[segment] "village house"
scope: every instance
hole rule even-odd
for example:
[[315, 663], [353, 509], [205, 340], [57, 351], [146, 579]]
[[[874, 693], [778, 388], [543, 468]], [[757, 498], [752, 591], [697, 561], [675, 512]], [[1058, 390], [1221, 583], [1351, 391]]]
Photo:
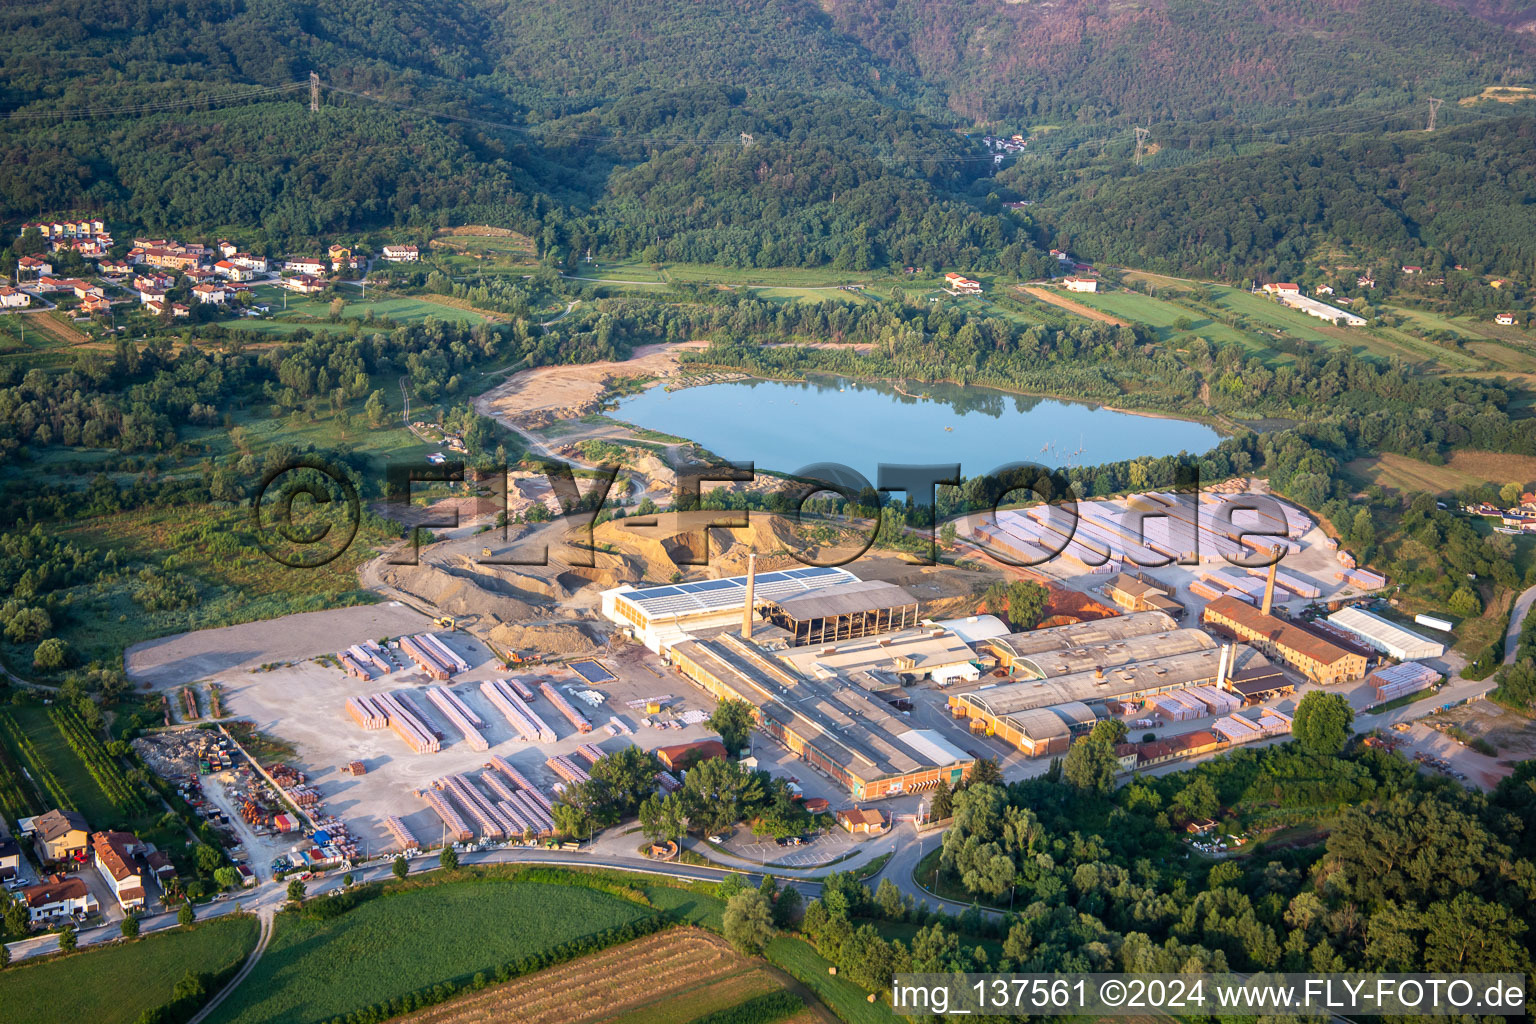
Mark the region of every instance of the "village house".
[[1097, 293], [1097, 280], [1090, 278], [1068, 277], [1064, 279], [1064, 287], [1070, 292]]
[[1266, 284], [1262, 287], [1264, 292], [1271, 295], [1281, 295], [1285, 294], [1300, 295], [1300, 288], [1298, 284], [1287, 282], [1274, 283]]
[[349, 248], [336, 244], [329, 246], [328, 255], [332, 265], [336, 268], [354, 268], [359, 264]]
[[1316, 294], [1329, 295], [1334, 295], [1335, 291], [1333, 287], [1328, 285], [1322, 285], [1316, 289]]
[[0, 308], [22, 308], [30, 305], [31, 297], [28, 293], [6, 286], [0, 286]]
[[236, 253], [227, 258], [235, 265], [257, 273], [266, 273], [269, 269], [268, 260], [264, 257], [251, 255], [247, 253]]
[[325, 262], [318, 258], [300, 257], [290, 257], [285, 262], [284, 269], [303, 275], [319, 275], [325, 273], [327, 266]]
[[1376, 282], [1374, 278], [1369, 276], [1361, 276], [1357, 278], [1357, 287], [1367, 289], [1372, 289], [1376, 287]]
[[253, 271], [226, 259], [216, 263], [213, 268], [216, 275], [232, 281], [242, 282], [254, 279], [255, 275]]
[[144, 908], [146, 901], [143, 878], [135, 860], [137, 856], [147, 853], [147, 846], [134, 833], [114, 832], [97, 832], [92, 837], [92, 853], [97, 869], [125, 911]]
[[50, 275], [54, 272], [51, 263], [43, 259], [32, 256], [21, 256], [18, 261], [18, 273], [25, 272], [38, 276]]
[[982, 291], [981, 283], [953, 272], [945, 274], [946, 290], [953, 295], [979, 295]]
[[17, 894], [27, 908], [30, 922], [35, 925], [52, 921], [62, 917], [91, 914], [99, 910], [99, 904], [84, 880], [77, 876], [66, 877], [55, 875], [42, 883], [22, 888]]
[[190, 308], [187, 304], [179, 303], [172, 303], [171, 309], [173, 317], [190, 317]]
[[1495, 316], [1495, 323], [1501, 325], [1516, 325], [1517, 321], [1515, 315], [1511, 313], [1500, 313]]
[[166, 307], [164, 296], [163, 295], [157, 298], [153, 298], [144, 300], [143, 304], [146, 310], [153, 316], [160, 316], [164, 314]]
[[161, 248], [145, 248], [142, 261], [152, 265], [170, 269], [189, 270], [199, 267], [202, 262], [202, 256], [190, 252]]
[[83, 857], [88, 844], [89, 836], [85, 819], [77, 811], [54, 809], [32, 818], [22, 820], [23, 830], [30, 830], [33, 834], [34, 847], [39, 861], [45, 864], [61, 862], [73, 858]]
[[221, 305], [227, 301], [227, 294], [223, 287], [207, 283], [202, 283], [193, 287], [192, 291], [193, 297], [197, 302]]
[[317, 294], [324, 291], [327, 286], [327, 282], [307, 274], [301, 274], [296, 276], [285, 279], [282, 284], [289, 290], [303, 295]]
[[216, 247], [221, 257], [227, 259], [233, 257], [239, 250], [238, 245], [226, 240], [221, 240], [217, 243]]
[[385, 245], [382, 250], [382, 258], [392, 262], [416, 262], [419, 258], [418, 248], [414, 245]]
[[111, 301], [102, 295], [92, 295], [86, 297], [81, 304], [81, 310], [88, 314], [98, 314], [110, 312]]
[[71, 279], [69, 283], [76, 297], [82, 299], [104, 296], [104, 292], [102, 288], [89, 282], [78, 279]]
[[100, 268], [103, 273], [114, 276], [121, 276], [133, 273], [134, 265], [124, 260], [107, 260], [100, 263]]
[[50, 276], [42, 276], [35, 282], [34, 289], [38, 294], [48, 294], [73, 290], [73, 280], [55, 278]]
[[1401, 271], [1403, 274], [1411, 276], [1421, 274], [1423, 270], [1422, 266], [1412, 265], [1405, 265], [1401, 267]]

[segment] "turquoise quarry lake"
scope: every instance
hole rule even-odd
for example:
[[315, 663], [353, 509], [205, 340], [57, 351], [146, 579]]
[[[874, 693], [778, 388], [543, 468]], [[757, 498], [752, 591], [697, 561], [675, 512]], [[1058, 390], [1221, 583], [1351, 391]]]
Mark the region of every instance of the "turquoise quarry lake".
[[725, 459], [753, 462], [759, 468], [789, 473], [818, 462], [841, 462], [875, 481], [879, 464], [959, 463], [964, 476], [983, 474], [1013, 461], [1037, 462], [1050, 466], [1099, 464], [1138, 457], [1204, 452], [1217, 445], [1221, 434], [1202, 423], [1121, 412], [1095, 405], [955, 385], [870, 383], [826, 376], [802, 382], [750, 380], [702, 385], [671, 391], [657, 386], [620, 400], [613, 418], [691, 440]]

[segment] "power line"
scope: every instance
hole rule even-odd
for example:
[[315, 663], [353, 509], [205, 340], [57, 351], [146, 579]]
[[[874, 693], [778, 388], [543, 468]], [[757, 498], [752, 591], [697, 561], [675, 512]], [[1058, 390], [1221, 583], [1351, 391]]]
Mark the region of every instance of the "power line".
[[0, 118], [11, 120], [79, 120], [118, 115], [140, 114], [170, 111], [191, 106], [224, 106], [257, 98], [289, 92], [308, 86], [309, 82], [295, 82], [284, 85], [249, 89], [226, 96], [191, 96], [178, 99], [128, 105], [73, 108], [50, 111], [20, 110], [3, 112]]

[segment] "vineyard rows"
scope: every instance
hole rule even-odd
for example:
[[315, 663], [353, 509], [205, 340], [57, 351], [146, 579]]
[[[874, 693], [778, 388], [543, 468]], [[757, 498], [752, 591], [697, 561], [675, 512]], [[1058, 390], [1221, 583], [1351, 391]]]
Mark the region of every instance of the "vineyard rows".
[[65, 788], [40, 755], [30, 739], [21, 729], [9, 713], [0, 712], [0, 724], [35, 780], [41, 783], [46, 794], [56, 807], [69, 810], [79, 810]]
[[109, 754], [101, 742], [72, 709], [56, 706], [49, 711], [50, 716], [72, 750], [85, 766], [90, 775], [117, 810], [126, 814], [135, 814], [145, 809], [144, 799], [126, 777], [118, 761]]

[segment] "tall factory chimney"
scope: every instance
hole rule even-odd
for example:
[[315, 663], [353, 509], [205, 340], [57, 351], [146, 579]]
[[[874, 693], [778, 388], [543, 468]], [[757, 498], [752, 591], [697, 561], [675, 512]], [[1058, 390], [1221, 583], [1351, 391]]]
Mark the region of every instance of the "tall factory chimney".
[[755, 553], [749, 553], [748, 558], [745, 601], [742, 628], [742, 639], [750, 640], [752, 636], [754, 613], [755, 561]]
[[1271, 610], [1278, 566], [1278, 557], [1281, 551], [1277, 548], [1272, 551], [1276, 558], [1269, 566], [1261, 611], [1265, 615], [1269, 615]]
[[1221, 689], [1225, 688], [1229, 664], [1229, 657], [1231, 654], [1231, 645], [1224, 645], [1221, 648], [1218, 668], [1218, 672], [1215, 685], [1217, 689]]

